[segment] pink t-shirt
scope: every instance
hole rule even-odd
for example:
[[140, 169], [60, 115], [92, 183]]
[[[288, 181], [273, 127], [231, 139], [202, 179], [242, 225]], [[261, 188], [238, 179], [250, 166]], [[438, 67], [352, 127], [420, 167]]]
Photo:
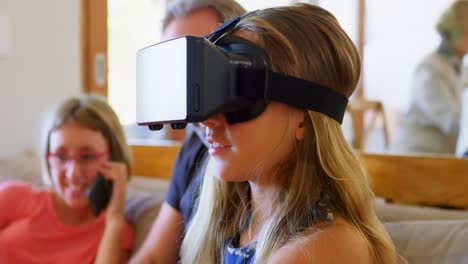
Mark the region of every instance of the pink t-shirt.
[[[52, 193], [47, 190], [36, 190], [25, 184], [17, 182], [11, 182], [0, 185], [0, 263], [93, 263], [105, 228], [105, 213], [86, 224], [77, 226], [68, 226], [62, 223], [57, 216], [53, 206]], [[122, 249], [130, 251], [133, 245], [133, 231], [127, 223], [124, 230]]]

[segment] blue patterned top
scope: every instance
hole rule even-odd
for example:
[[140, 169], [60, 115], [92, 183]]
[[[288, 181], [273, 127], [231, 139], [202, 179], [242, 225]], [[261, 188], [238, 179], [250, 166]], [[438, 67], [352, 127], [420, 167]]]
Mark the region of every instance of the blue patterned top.
[[256, 242], [253, 243], [243, 247], [238, 248], [233, 246], [234, 242], [230, 242], [226, 249], [225, 256], [225, 264], [253, 264], [255, 259], [256, 243]]

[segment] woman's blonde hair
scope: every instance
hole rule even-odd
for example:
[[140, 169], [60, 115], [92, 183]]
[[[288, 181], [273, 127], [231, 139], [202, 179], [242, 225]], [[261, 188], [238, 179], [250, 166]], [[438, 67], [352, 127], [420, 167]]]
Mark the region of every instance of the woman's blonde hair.
[[436, 28], [440, 35], [443, 39], [450, 43], [457, 40], [463, 36], [464, 34], [468, 34], [468, 1], [464, 0], [458, 0], [453, 3], [441, 16], [436, 26]]
[[50, 151], [50, 136], [52, 132], [66, 124], [76, 124], [100, 132], [104, 137], [108, 143], [111, 160], [125, 163], [130, 177], [132, 168], [132, 157], [130, 149], [126, 142], [124, 131], [117, 116], [111, 107], [104, 98], [98, 95], [90, 94], [68, 98], [53, 108], [49, 115], [44, 127], [44, 134], [42, 138], [42, 146], [41, 157], [42, 169], [45, 182], [50, 185], [51, 183], [50, 167], [47, 159], [47, 155]]
[[[277, 170], [282, 181], [281, 186], [277, 191], [277, 202], [272, 206], [273, 212], [262, 226], [257, 241], [255, 263], [266, 263], [271, 254], [292, 239], [301, 238], [307, 229], [315, 227], [317, 223], [324, 221], [323, 212], [327, 215], [326, 209], [342, 217], [357, 229], [367, 242], [376, 263], [396, 263], [396, 253], [393, 243], [376, 216], [373, 207], [373, 195], [366, 172], [359, 159], [345, 139], [339, 123], [332, 119], [317, 112], [307, 111], [305, 122], [305, 135], [303, 140], [295, 143], [292, 153], [287, 154]], [[353, 92], [360, 78], [360, 57], [354, 44], [341, 27], [334, 16], [320, 7], [306, 4], [298, 4], [293, 6], [271, 8], [250, 13], [238, 24], [235, 30], [251, 32], [259, 38], [259, 44], [264, 49], [273, 71], [320, 83], [328, 86], [349, 97]], [[248, 183], [221, 182], [210, 174], [210, 162], [208, 164], [196, 212], [182, 245], [182, 263], [223, 263], [226, 245], [230, 238], [235, 237], [248, 220], [249, 209]]]

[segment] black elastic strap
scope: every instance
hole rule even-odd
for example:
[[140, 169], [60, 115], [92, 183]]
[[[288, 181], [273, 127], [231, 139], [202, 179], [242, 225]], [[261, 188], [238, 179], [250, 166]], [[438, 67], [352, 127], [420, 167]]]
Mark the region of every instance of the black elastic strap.
[[265, 71], [261, 69], [257, 69], [239, 68], [239, 78], [240, 96], [244, 96], [252, 98], [264, 98], [266, 93], [269, 98], [264, 99], [271, 100], [280, 102], [297, 107], [306, 109], [324, 114], [340, 123], [342, 123], [348, 100], [346, 96], [328, 87], [316, 83], [270, 71], [268, 83], [268, 91], [265, 91]]
[[204, 37], [212, 42], [216, 42], [223, 34], [229, 31], [234, 28], [237, 24], [243, 17], [244, 16], [240, 16], [233, 18], [225, 22], [214, 31], [204, 36]]

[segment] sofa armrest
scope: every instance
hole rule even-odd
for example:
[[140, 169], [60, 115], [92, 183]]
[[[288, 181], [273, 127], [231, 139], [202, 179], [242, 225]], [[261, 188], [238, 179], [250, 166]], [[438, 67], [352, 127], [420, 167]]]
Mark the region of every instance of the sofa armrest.
[[165, 198], [168, 186], [168, 181], [151, 178], [137, 177], [132, 177], [128, 186], [127, 199], [125, 209], [125, 217], [134, 228], [134, 243], [133, 253], [137, 252], [149, 233], [153, 223]]

